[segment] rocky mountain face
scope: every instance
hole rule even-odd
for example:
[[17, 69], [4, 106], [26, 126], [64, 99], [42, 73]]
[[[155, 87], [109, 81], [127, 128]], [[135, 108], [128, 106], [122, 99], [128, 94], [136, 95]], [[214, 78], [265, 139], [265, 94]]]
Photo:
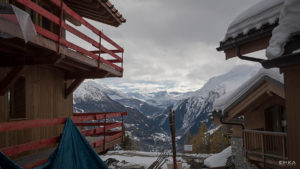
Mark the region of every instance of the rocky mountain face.
[[173, 92], [141, 93], [126, 93], [108, 88], [108, 87], [97, 83], [93, 81], [86, 81], [74, 92], [74, 111], [83, 112], [127, 111], [129, 116], [125, 119], [126, 129], [132, 137], [134, 139], [140, 143], [144, 151], [153, 150], [158, 147], [164, 148], [170, 146], [168, 111], [171, 110], [175, 111], [176, 127], [176, 134], [179, 144], [183, 142], [185, 134], [190, 130], [193, 135], [198, 131], [202, 121], [206, 123], [210, 130], [212, 127], [208, 114], [212, 111], [212, 107], [215, 100], [226, 93], [235, 89], [256, 73], [259, 68], [245, 65], [236, 67], [229, 72], [222, 75], [211, 78], [202, 88], [196, 91], [185, 93]]
[[[125, 98], [126, 95], [117, 91], [113, 92], [114, 90], [111, 89], [107, 90], [108, 88], [104, 86], [98, 84], [92, 81], [87, 81], [82, 84], [74, 93], [73, 102], [73, 106], [74, 112], [120, 112], [126, 111], [128, 115], [124, 118], [126, 130], [133, 140], [139, 143], [139, 147], [140, 147], [145, 151], [149, 151], [155, 149], [154, 145], [159, 144], [163, 147], [167, 145], [169, 137], [168, 136], [161, 127], [157, 126], [154, 121], [146, 116], [145, 114], [150, 112], [152, 110], [160, 111], [160, 109], [153, 106], [147, 106], [147, 104], [141, 101], [139, 101], [135, 104], [136, 99], [132, 98]], [[125, 103], [121, 104], [125, 99], [133, 106], [128, 106]], [[146, 109], [144, 114], [134, 107], [137, 105], [139, 109], [143, 110]], [[133, 99], [131, 104], [130, 99]], [[117, 100], [121, 102], [115, 101]], [[112, 99], [113, 97], [115, 100]]]
[[[178, 139], [182, 142], [186, 133], [190, 130], [192, 135], [196, 133], [199, 129], [202, 122], [206, 122], [206, 124], [210, 129], [212, 128], [210, 118], [208, 117], [210, 112], [212, 112], [213, 104], [216, 99], [228, 92], [230, 92], [238, 87], [247, 80], [251, 77], [258, 71], [257, 67], [247, 66], [238, 66], [233, 69], [227, 73], [212, 78], [200, 89], [192, 93], [189, 93], [189, 97], [181, 100], [171, 105], [167, 108], [163, 114], [166, 114], [169, 109], [175, 111], [176, 117], [176, 135]], [[167, 116], [162, 115], [156, 120], [162, 119], [160, 122], [161, 127], [169, 134], [169, 130]]]

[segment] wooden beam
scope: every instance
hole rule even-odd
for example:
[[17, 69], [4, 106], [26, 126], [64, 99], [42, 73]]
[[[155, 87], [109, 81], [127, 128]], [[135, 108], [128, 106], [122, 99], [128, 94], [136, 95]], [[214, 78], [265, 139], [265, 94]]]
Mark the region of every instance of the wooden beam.
[[48, 119], [30, 120], [26, 120], [18, 121], [6, 122], [0, 123], [0, 132], [5, 132], [18, 130], [34, 128], [41, 127], [46, 127], [58, 125], [63, 124], [66, 122], [67, 118], [55, 118], [53, 119]]
[[86, 79], [97, 78], [103, 78], [109, 76], [110, 74], [109, 72], [101, 71], [90, 71], [88, 72], [77, 72], [66, 74], [65, 78], [66, 80], [69, 79], [75, 79], [82, 78]]
[[86, 65], [76, 62], [73, 61], [69, 59], [64, 59], [66, 60], [62, 60], [64, 61], [60, 63], [63, 65], [65, 65], [71, 67], [76, 68], [77, 73], [79, 70], [84, 71], [91, 71], [92, 69]]
[[[251, 53], [262, 50], [267, 48], [269, 44], [270, 36], [254, 41], [251, 41], [247, 43], [240, 45], [239, 44], [240, 49], [240, 53], [243, 55]], [[237, 56], [236, 48], [234, 47], [235, 48], [231, 48], [224, 51], [226, 55], [226, 59], [229, 59]]]
[[9, 147], [1, 149], [1, 150], [5, 155], [9, 157], [15, 155], [32, 150], [37, 149], [48, 146], [58, 143], [59, 143], [60, 137], [61, 136], [56, 136], [58, 137], [54, 137], [41, 140], [37, 141], [33, 141], [28, 143], [21, 144]]
[[8, 74], [7, 74], [5, 78], [1, 80], [0, 85], [0, 95], [3, 96], [9, 89], [14, 83], [25, 69], [25, 66], [18, 66], [13, 68], [12, 69]]
[[66, 58], [66, 56], [62, 54], [60, 55], [54, 60], [54, 64], [56, 65], [60, 63], [62, 60]]
[[74, 80], [70, 86], [65, 89], [65, 98], [66, 98], [78, 88], [76, 87], [80, 87], [79, 86], [84, 80], [84, 78], [81, 78]]

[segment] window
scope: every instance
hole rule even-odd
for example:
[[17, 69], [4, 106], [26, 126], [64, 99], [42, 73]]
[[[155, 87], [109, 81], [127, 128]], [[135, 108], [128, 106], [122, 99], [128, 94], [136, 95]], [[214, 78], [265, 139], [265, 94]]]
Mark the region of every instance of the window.
[[266, 121], [266, 129], [267, 131], [284, 132], [286, 131], [285, 118], [286, 120], [285, 110], [284, 106], [280, 105], [274, 105], [267, 109], [266, 109], [265, 113]]
[[9, 118], [12, 119], [17, 119], [22, 118], [20, 119], [26, 118], [26, 104], [25, 95], [26, 97], [25, 88], [25, 79], [24, 77], [20, 77], [15, 83], [8, 93], [8, 106]]
[[0, 0], [0, 3], [9, 3], [9, 0]]

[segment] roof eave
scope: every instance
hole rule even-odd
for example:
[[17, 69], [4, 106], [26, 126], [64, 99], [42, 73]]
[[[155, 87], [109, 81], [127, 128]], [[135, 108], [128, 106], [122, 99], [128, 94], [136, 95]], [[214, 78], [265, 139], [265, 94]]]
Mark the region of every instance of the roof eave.
[[264, 25], [261, 29], [257, 30], [254, 29], [250, 31], [247, 35], [241, 34], [235, 38], [230, 38], [225, 41], [220, 41], [220, 45], [217, 49], [217, 51], [224, 51], [226, 55], [226, 59], [229, 59], [237, 56], [237, 47], [239, 47], [242, 55], [250, 53], [264, 49], [268, 46], [269, 39], [270, 39], [272, 35], [272, 31], [278, 24], [279, 23], [276, 23], [272, 24], [268, 24]]
[[262, 84], [266, 82], [272, 83], [273, 84], [283, 89], [284, 88], [284, 84], [279, 81], [272, 78], [266, 75], [265, 75], [262, 77], [254, 84], [244, 93], [233, 102], [224, 109], [223, 112], [224, 116], [227, 117], [227, 113], [235, 106], [241, 102], [245, 97], [247, 97], [248, 94], [252, 92]]

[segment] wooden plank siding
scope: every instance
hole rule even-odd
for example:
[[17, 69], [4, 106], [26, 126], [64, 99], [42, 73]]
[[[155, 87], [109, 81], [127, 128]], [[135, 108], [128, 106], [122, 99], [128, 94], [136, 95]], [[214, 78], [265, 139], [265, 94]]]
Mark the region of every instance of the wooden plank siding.
[[298, 66], [292, 66], [280, 69], [284, 72], [285, 87], [286, 101], [286, 112], [288, 125], [287, 126], [287, 144], [288, 156], [289, 160], [295, 161], [297, 165], [297, 167], [291, 167], [294, 168], [299, 168], [300, 160], [299, 152], [300, 132], [299, 127], [300, 129], [300, 108], [299, 104], [300, 96], [300, 92], [299, 88], [300, 84], [300, 65], [296, 65]]
[[[72, 100], [73, 99], [72, 95], [65, 99], [64, 96], [64, 86], [65, 88], [64, 79], [64, 73], [56, 69], [44, 66], [31, 66], [24, 71], [23, 76], [25, 77], [26, 89], [25, 94], [26, 92], [26, 119], [43, 119], [48, 118], [67, 117], [72, 115], [73, 110], [72, 105], [73, 105]], [[20, 131], [16, 131], [0, 133], [1, 142], [0, 143], [0, 148], [14, 145], [36, 140], [40, 140], [46, 138], [54, 137], [61, 133], [63, 125], [59, 126], [37, 128], [33, 129], [25, 129]], [[0, 96], [0, 122], [5, 122], [14, 120], [9, 118], [8, 109], [8, 97], [7, 92], [4, 96]], [[0, 68], [0, 78], [3, 78], [4, 74], [10, 69], [8, 68]]]
[[[244, 98], [236, 105], [234, 106], [229, 110], [228, 111], [228, 120], [238, 116], [242, 114], [247, 114], [245, 113], [251, 112], [255, 109], [259, 109], [262, 106], [266, 107], [261, 103], [264, 103], [266, 101], [270, 103], [271, 103], [270, 100], [271, 94], [274, 93], [274, 95], [278, 96], [282, 98], [285, 98], [284, 90], [281, 88], [273, 84], [268, 82], [264, 82], [252, 92], [249, 94]], [[283, 103], [285, 102], [280, 102], [280, 101], [278, 102]], [[273, 101], [272, 104], [274, 104]]]

